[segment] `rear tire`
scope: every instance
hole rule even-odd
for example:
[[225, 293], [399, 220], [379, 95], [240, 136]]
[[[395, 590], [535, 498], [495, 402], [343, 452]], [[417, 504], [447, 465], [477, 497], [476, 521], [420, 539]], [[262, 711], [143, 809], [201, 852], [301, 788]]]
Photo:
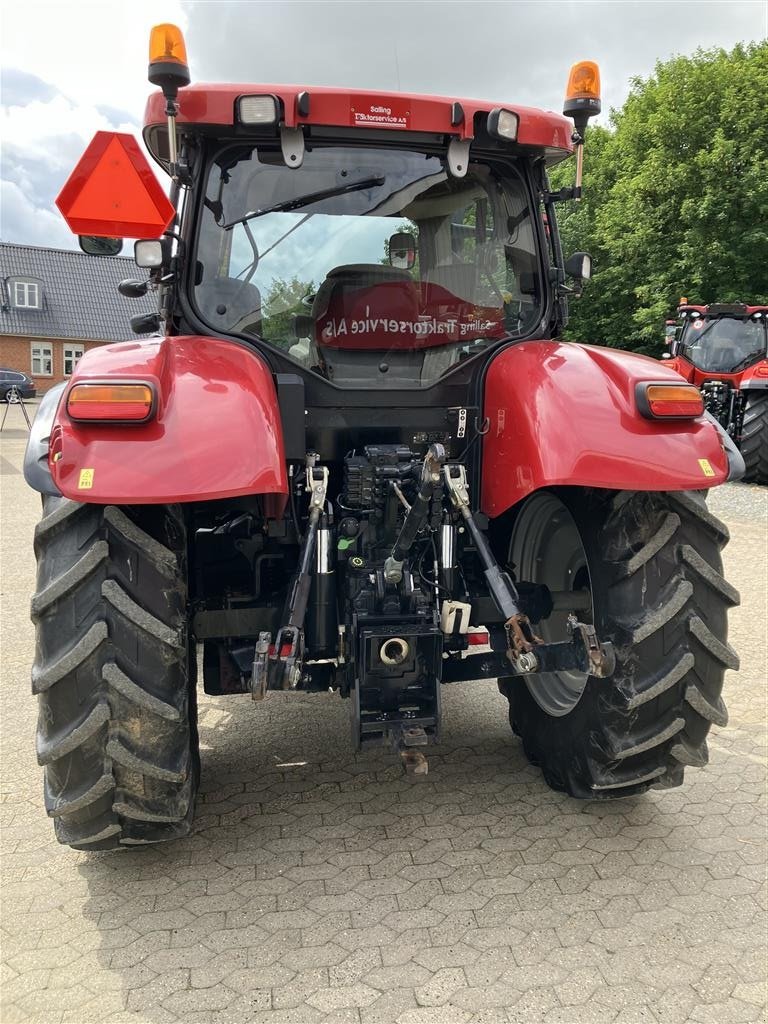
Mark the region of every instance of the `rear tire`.
[[768, 392], [747, 392], [743, 422], [740, 449], [745, 462], [746, 470], [743, 478], [745, 482], [751, 482], [768, 486]]
[[32, 601], [32, 617], [36, 625], [36, 651], [31, 685], [39, 700], [37, 739], [38, 762], [45, 767], [44, 799], [59, 841], [78, 849], [99, 850], [163, 841], [186, 835], [190, 829], [199, 774], [196, 718], [194, 650], [187, 630], [186, 531], [181, 506], [105, 507], [45, 496], [42, 519], [35, 530], [35, 550], [38, 562], [37, 590]]
[[535, 699], [536, 676], [527, 683], [518, 678], [499, 681], [499, 688], [510, 700], [510, 721], [532, 763], [541, 767], [548, 785], [578, 798], [612, 798], [681, 785], [685, 766], [700, 767], [708, 762], [706, 737], [712, 724], [725, 725], [728, 717], [721, 695], [725, 669], [738, 667], [738, 658], [727, 642], [727, 609], [739, 602], [738, 593], [723, 579], [720, 552], [729, 537], [726, 526], [708, 512], [700, 492], [587, 492], [565, 489], [556, 493], [577, 525], [588, 565], [593, 602], [593, 619], [600, 640], [613, 642], [618, 663], [611, 679], [588, 677], [577, 703], [566, 713], [552, 714], [546, 700]]

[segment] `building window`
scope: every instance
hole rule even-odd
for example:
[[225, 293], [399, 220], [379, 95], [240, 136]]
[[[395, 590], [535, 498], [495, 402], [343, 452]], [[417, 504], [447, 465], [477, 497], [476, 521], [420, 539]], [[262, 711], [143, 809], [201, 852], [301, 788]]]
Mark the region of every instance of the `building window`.
[[17, 308], [41, 309], [41, 289], [39, 283], [33, 281], [17, 280], [13, 282], [13, 305]]
[[63, 352], [63, 360], [64, 376], [71, 376], [77, 363], [84, 353], [84, 348], [79, 345], [69, 345], [64, 347]]
[[53, 355], [51, 343], [33, 342], [31, 346], [31, 372], [33, 376], [53, 376]]

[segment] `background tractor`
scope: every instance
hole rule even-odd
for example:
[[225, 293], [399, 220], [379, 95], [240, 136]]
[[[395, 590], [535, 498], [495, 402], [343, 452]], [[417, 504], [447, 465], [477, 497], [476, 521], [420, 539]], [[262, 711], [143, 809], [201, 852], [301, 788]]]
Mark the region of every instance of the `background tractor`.
[[[123, 295], [157, 294], [157, 314], [133, 318], [134, 330], [156, 336], [90, 350], [66, 384], [44, 396], [27, 450], [25, 477], [43, 496], [43, 516], [34, 534], [39, 576], [31, 610], [38, 631], [32, 686], [40, 701], [37, 752], [45, 771], [45, 804], [61, 841], [88, 851], [169, 839], [189, 832], [200, 770], [196, 720], [199, 673], [205, 694], [246, 694], [259, 703], [275, 691], [336, 692], [348, 702], [354, 747], [386, 743], [417, 773], [427, 769], [426, 748], [439, 739], [442, 685], [484, 679], [508, 697], [510, 724], [550, 785], [577, 798], [624, 797], [681, 784], [684, 768], [707, 763], [706, 732], [726, 720], [722, 676], [738, 662], [727, 642], [727, 610], [739, 597], [723, 578], [720, 553], [728, 531], [706, 508], [705, 490], [739, 474], [743, 464], [726, 432], [705, 416], [699, 390], [653, 359], [560, 341], [571, 295], [590, 274], [586, 253], [563, 259], [555, 204], [580, 197], [583, 140], [589, 118], [600, 110], [598, 70], [590, 61], [573, 67], [563, 115], [466, 99], [271, 85], [191, 85], [182, 38], [175, 26], [162, 25], [150, 37], [150, 80], [161, 87], [147, 102], [143, 140], [172, 183], [168, 203], [130, 136], [97, 135], [57, 202], [89, 252], [115, 251], [119, 235], [137, 236], [136, 261], [149, 276], [121, 283]], [[576, 185], [552, 194], [546, 170], [576, 150]]]
[[679, 325], [671, 336], [667, 333], [666, 342], [671, 348], [664, 358], [688, 381], [700, 388], [707, 411], [725, 428], [740, 450], [745, 462], [744, 480], [768, 485], [768, 306], [750, 306], [740, 303], [697, 306], [683, 301], [678, 309]]

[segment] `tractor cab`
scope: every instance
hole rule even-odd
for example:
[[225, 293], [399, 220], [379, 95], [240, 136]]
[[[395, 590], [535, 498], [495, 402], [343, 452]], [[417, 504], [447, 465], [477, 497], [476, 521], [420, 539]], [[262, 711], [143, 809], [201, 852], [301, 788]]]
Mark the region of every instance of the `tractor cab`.
[[737, 375], [768, 356], [768, 307], [751, 307], [738, 303], [703, 306], [681, 305], [679, 312], [681, 323], [675, 346], [675, 356], [690, 363], [701, 374]]
[[700, 389], [707, 411], [724, 428], [740, 449], [746, 464], [745, 480], [768, 484], [768, 306], [738, 303], [701, 305], [693, 305], [683, 298], [678, 308], [678, 323], [669, 353], [665, 353], [667, 364]]
[[529, 335], [543, 318], [546, 298], [536, 214], [526, 183], [526, 160], [510, 165], [495, 161], [473, 163], [460, 178], [452, 174], [439, 148], [409, 148], [403, 143], [382, 148], [363, 138], [338, 144], [329, 141], [306, 152], [300, 169], [287, 168], [279, 151], [265, 143], [213, 148], [197, 237], [196, 275], [189, 298], [193, 313], [211, 329], [260, 337], [284, 356], [335, 385], [387, 389], [427, 387], [460, 364], [502, 340]]

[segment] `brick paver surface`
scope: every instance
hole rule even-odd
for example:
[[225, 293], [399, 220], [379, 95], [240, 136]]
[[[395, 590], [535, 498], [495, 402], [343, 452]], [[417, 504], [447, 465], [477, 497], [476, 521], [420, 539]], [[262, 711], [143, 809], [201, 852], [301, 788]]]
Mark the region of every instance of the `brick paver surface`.
[[40, 506], [19, 475], [23, 436], [4, 434], [3, 498], [2, 1024], [17, 1022], [268, 1022], [382, 1024], [493, 1024], [497, 1022], [592, 1024], [722, 1024], [765, 1020], [766, 894], [765, 515], [732, 519], [727, 575], [742, 590], [743, 604], [732, 615], [732, 638], [745, 663], [740, 674], [729, 673], [725, 690], [732, 722], [712, 732], [710, 767], [690, 772], [683, 788], [610, 803], [580, 803], [550, 791], [524, 757], [506, 722], [505, 702], [490, 684], [444, 688], [444, 741], [431, 751], [427, 779], [411, 782], [392, 757], [351, 753], [347, 705], [334, 696], [272, 696], [256, 707], [247, 698], [201, 699], [202, 789], [193, 836], [171, 845], [103, 854], [78, 853], [57, 845], [42, 806], [41, 775], [34, 758], [35, 705], [28, 686], [34, 635], [27, 616], [34, 575], [30, 535]]

